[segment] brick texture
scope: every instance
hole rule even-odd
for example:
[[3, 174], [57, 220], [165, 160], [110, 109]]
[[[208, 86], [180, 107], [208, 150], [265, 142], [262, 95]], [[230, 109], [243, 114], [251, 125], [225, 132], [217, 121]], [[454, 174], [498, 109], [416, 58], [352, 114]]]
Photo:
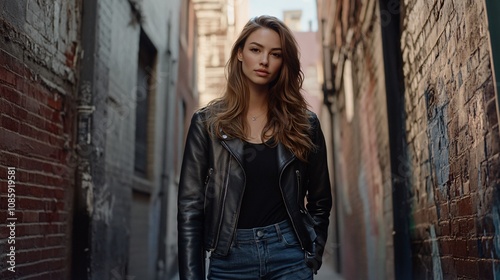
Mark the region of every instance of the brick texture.
[[[343, 4], [335, 3], [337, 15], [325, 14], [326, 27], [335, 41], [332, 47], [334, 67], [335, 105], [335, 120], [333, 127], [339, 137], [336, 141], [335, 184], [339, 214], [339, 220], [334, 221], [339, 224], [340, 254], [340, 270], [344, 279], [390, 279], [394, 276], [393, 269], [394, 256], [393, 249], [391, 165], [389, 156], [387, 107], [385, 93], [382, 43], [380, 24], [370, 26], [370, 22], [376, 22], [380, 17], [377, 1], [368, 1], [367, 7], [360, 7], [344, 0]], [[328, 11], [329, 1], [322, 1], [324, 5], [317, 8], [321, 11]], [[353, 87], [352, 97], [346, 89], [347, 85], [351, 80]], [[366, 9], [364, 18], [359, 17], [361, 9]], [[350, 106], [353, 106], [353, 116], [349, 116]], [[341, 49], [347, 50], [344, 56]]]
[[[412, 188], [411, 202], [413, 210], [412, 247], [414, 252], [414, 274], [430, 278], [489, 279], [496, 273], [491, 259], [497, 259], [497, 246], [493, 242], [498, 222], [498, 203], [495, 190], [498, 184], [498, 176], [490, 176], [498, 173], [498, 126], [492, 82], [492, 74], [487, 36], [487, 20], [483, 3], [479, 1], [405, 1], [403, 22], [402, 45], [405, 78], [408, 137], [411, 162], [414, 171], [411, 180], [415, 182], [429, 182], [429, 184], [415, 184]], [[425, 258], [426, 254], [415, 254], [425, 248], [429, 251], [435, 241], [439, 244], [439, 255]], [[437, 215], [437, 220], [420, 217], [419, 213], [431, 209]], [[436, 240], [429, 235], [429, 227], [437, 224]], [[424, 149], [429, 152], [419, 152]]]
[[[76, 17], [79, 13], [77, 1], [19, 1], [25, 4], [10, 2], [1, 4], [0, 22], [2, 37], [0, 44], [0, 215], [2, 227], [0, 229], [0, 279], [68, 279], [71, 266], [70, 259], [71, 237], [71, 214], [75, 166], [72, 160], [74, 156], [71, 148], [74, 140], [74, 92], [76, 67], [74, 59], [77, 26]], [[7, 244], [7, 239], [11, 234], [5, 223], [8, 217], [7, 210], [7, 167], [15, 167], [15, 204], [15, 244]], [[15, 246], [15, 272], [9, 271], [6, 252], [10, 251], [10, 246]], [[26, 14], [26, 21], [21, 23], [10, 15]], [[45, 20], [35, 19], [42, 16]]]

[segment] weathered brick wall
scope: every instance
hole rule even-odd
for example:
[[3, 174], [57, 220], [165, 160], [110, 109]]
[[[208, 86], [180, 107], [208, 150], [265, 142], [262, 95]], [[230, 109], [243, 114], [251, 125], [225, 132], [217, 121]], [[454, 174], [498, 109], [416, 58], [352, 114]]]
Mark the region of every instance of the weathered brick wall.
[[[333, 125], [335, 142], [335, 185], [337, 197], [339, 219], [334, 221], [339, 224], [340, 258], [340, 271], [345, 279], [389, 279], [393, 278], [392, 207], [391, 169], [389, 154], [389, 140], [383, 57], [378, 1], [371, 1], [359, 6], [344, 1], [343, 4], [335, 3], [334, 14], [325, 15], [326, 25], [332, 28], [331, 34], [334, 69], [334, 121]], [[348, 96], [348, 85], [352, 80], [353, 97]], [[353, 104], [352, 117], [349, 103]], [[318, 7], [320, 11], [328, 8]], [[348, 71], [350, 62], [352, 71]]]
[[[182, 108], [192, 112], [196, 102], [195, 85], [179, 94], [175, 91], [179, 61], [194, 65], [193, 39], [187, 44], [180, 44], [179, 23], [188, 24], [186, 35], [193, 36], [194, 16], [187, 22], [179, 11], [186, 1], [139, 0], [81, 1], [0, 1], [0, 118], [1, 218], [0, 245], [2, 279], [109, 279], [132, 277], [148, 279], [176, 274], [175, 197], [176, 168], [180, 163], [172, 156], [181, 153], [184, 131], [177, 126], [187, 118]], [[148, 37], [157, 53], [152, 66], [146, 70], [151, 80], [148, 124], [148, 175], [145, 179], [134, 175], [135, 114], [138, 60], [141, 33]], [[7, 167], [16, 167], [16, 273], [9, 273], [6, 256], [10, 231], [3, 226], [7, 218]], [[189, 67], [184, 75], [193, 75], [194, 69]]]
[[[186, 18], [194, 14], [181, 9], [185, 1], [153, 0], [149, 1], [127, 0], [104, 1], [90, 0], [84, 3], [83, 24], [83, 36], [88, 39], [82, 41], [85, 57], [82, 62], [80, 100], [90, 101], [83, 105], [95, 108], [86, 115], [80, 114], [78, 136], [86, 141], [86, 135], [92, 135], [88, 144], [90, 152], [80, 170], [78, 181], [81, 187], [77, 190], [83, 198], [77, 206], [83, 220], [89, 219], [87, 229], [91, 229], [90, 233], [81, 237], [89, 243], [90, 251], [84, 246], [78, 246], [77, 258], [89, 253], [89, 258], [76, 265], [74, 277], [81, 279], [103, 279], [126, 278], [151, 279], [159, 277], [169, 277], [177, 273], [175, 232], [176, 200], [176, 155], [182, 146], [184, 131], [184, 109], [192, 111], [195, 97], [192, 91], [177, 92], [178, 76], [190, 77], [195, 69], [184, 66], [193, 64], [193, 45], [180, 44], [179, 23], [193, 23], [193, 18]], [[136, 130], [146, 127], [146, 173], [141, 175], [135, 170]], [[147, 116], [137, 124], [136, 120], [137, 100], [144, 98], [138, 91], [148, 94]]]
[[[74, 156], [72, 148], [74, 141], [74, 90], [76, 85], [77, 69], [76, 47], [78, 43], [79, 15], [79, 1], [4, 1], [0, 2], [0, 32], [2, 36], [0, 43], [0, 222], [0, 279], [68, 279], [71, 265], [71, 223], [74, 180]], [[15, 167], [15, 206], [14, 217], [8, 213], [7, 194], [7, 167]], [[15, 246], [15, 272], [8, 270], [12, 266], [6, 262], [11, 259], [11, 246]], [[8, 217], [15, 218], [15, 235], [6, 226]], [[8, 238], [14, 236], [15, 243], [8, 243]]]
[[[175, 274], [171, 256], [175, 256], [175, 251], [170, 251], [173, 240], [165, 240], [166, 228], [174, 228], [173, 224], [167, 224], [174, 217], [175, 203], [170, 204], [168, 180], [175, 180], [172, 166], [174, 159], [168, 156], [173, 152], [166, 146], [177, 142], [178, 136], [175, 127], [180, 120], [170, 117], [179, 105], [179, 99], [176, 95], [177, 63], [179, 59], [179, 33], [178, 29], [181, 1], [149, 0], [145, 1], [129, 0], [99, 1], [88, 1], [89, 13], [84, 16], [84, 24], [88, 24], [89, 28], [95, 28], [82, 37], [85, 55], [95, 60], [84, 61], [80, 91], [81, 97], [88, 93], [91, 106], [95, 106], [89, 117], [84, 119], [79, 135], [84, 139], [88, 132], [92, 137], [90, 145], [91, 154], [86, 160], [87, 165], [82, 170], [82, 186], [78, 191], [89, 198], [84, 203], [85, 210], [80, 213], [90, 218], [90, 233], [86, 237], [91, 244], [89, 266], [79, 264], [79, 271], [89, 271], [88, 279], [107, 279], [122, 278], [153, 279], [160, 275]], [[138, 95], [138, 89], [149, 94], [147, 121], [138, 126], [147, 126], [147, 172], [145, 176], [138, 175], [134, 168], [136, 134], [136, 100], [145, 97]], [[141, 46], [148, 51], [154, 61], [145, 68], [145, 75], [150, 81], [149, 88], [144, 88], [143, 80], [138, 80], [139, 56]], [[86, 40], [95, 40], [95, 44], [85, 45]], [[87, 248], [81, 247], [80, 255], [85, 254]]]
[[[395, 252], [411, 254], [411, 259], [400, 261], [404, 268], [394, 267], [400, 276], [404, 275], [418, 279], [493, 279], [500, 275], [499, 265], [500, 203], [498, 188], [500, 173], [499, 158], [500, 140], [492, 72], [486, 13], [483, 1], [428, 0], [424, 1], [410, 0], [403, 1], [389, 0], [371, 23], [362, 24], [360, 19], [370, 14], [366, 8], [371, 2], [354, 6], [344, 2], [335, 2], [334, 12], [325, 18], [331, 33], [328, 43], [333, 51], [334, 86], [336, 91], [334, 107], [339, 118], [333, 126], [338, 137], [336, 156], [336, 182], [342, 202], [340, 223], [343, 234], [340, 239], [343, 256], [342, 274], [348, 279], [377, 278], [379, 265], [384, 253], [376, 256], [370, 254], [381, 240], [387, 242], [386, 249], [391, 250], [390, 238], [383, 239], [374, 225], [384, 225], [387, 230], [392, 223], [386, 214], [391, 211], [390, 186], [398, 186], [398, 198], [405, 197], [404, 201], [394, 201], [393, 205], [404, 206], [409, 205], [409, 211], [394, 206], [394, 217], [404, 215], [403, 222], [398, 218], [397, 234], [403, 233], [394, 246]], [[380, 73], [384, 67], [403, 74], [401, 89], [395, 82], [396, 93], [404, 88], [404, 106], [399, 117], [404, 123], [403, 138], [393, 140], [395, 134], [386, 132], [383, 122], [392, 125], [393, 119], [385, 120], [385, 111], [392, 113], [399, 111], [384, 106], [384, 91], [391, 92], [382, 85], [397, 77], [384, 77]], [[402, 70], [381, 60], [380, 25], [392, 39], [402, 36], [398, 47], [402, 54]], [[342, 69], [342, 59], [345, 55], [353, 60], [354, 115], [351, 123], [345, 117], [348, 100], [344, 98], [345, 88], [342, 80], [346, 74]], [[397, 154], [387, 159], [388, 148], [395, 141], [401, 143]], [[398, 19], [400, 31], [387, 28], [393, 19]], [[388, 181], [387, 169], [390, 163], [393, 167], [393, 182]], [[383, 49], [386, 54], [397, 56], [397, 52], [389, 53], [384, 40]], [[388, 268], [384, 279], [393, 277]], [[412, 252], [403, 250], [407, 241]], [[347, 40], [352, 30], [352, 41]], [[358, 35], [359, 30], [369, 30]]]
[[[93, 109], [88, 117], [79, 116], [78, 138], [83, 140], [81, 145], [88, 145], [86, 154], [82, 154], [77, 182], [79, 188], [75, 191], [86, 194], [84, 202], [86, 212], [81, 209], [81, 205], [76, 205], [75, 218], [81, 221], [78, 227], [82, 227], [75, 234], [75, 238], [89, 243], [84, 245], [77, 244], [74, 248], [75, 260], [73, 279], [105, 279], [126, 276], [129, 246], [131, 189], [133, 170], [133, 162], [134, 146], [129, 134], [133, 134], [134, 113], [133, 90], [136, 72], [139, 27], [128, 1], [87, 1], [83, 6], [82, 45], [83, 59], [79, 87], [79, 106], [88, 106]], [[79, 259], [86, 254], [89, 256], [88, 260]], [[128, 43], [117, 44], [118, 39]], [[128, 122], [132, 125], [127, 127], [123, 122]], [[108, 144], [110, 140], [115, 142], [112, 146]], [[122, 26], [130, 24], [124, 31]], [[124, 153], [121, 149], [127, 149], [129, 153]], [[89, 224], [82, 224], [88, 218]], [[123, 63], [127, 63], [129, 67], [123, 67]]]
[[[352, 121], [348, 121], [346, 108], [345, 87], [338, 93], [340, 109], [339, 113], [341, 137], [340, 146], [342, 150], [343, 159], [339, 163], [342, 167], [342, 183], [338, 185], [343, 188], [348, 198], [344, 212], [343, 234], [341, 240], [342, 251], [344, 256], [343, 269], [345, 277], [349, 279], [389, 279], [393, 272], [392, 263], [387, 261], [392, 259], [392, 216], [390, 164], [388, 145], [387, 114], [383, 69], [383, 61], [380, 28], [375, 27], [364, 34], [357, 34], [363, 37], [363, 43], [359, 42], [354, 49], [348, 50], [353, 53], [352, 60], [352, 71], [354, 99], [354, 113]], [[378, 9], [376, 4], [374, 10]], [[343, 80], [343, 84], [348, 81]]]
[[498, 239], [500, 221], [498, 193], [499, 165], [499, 137], [489, 49], [487, 20], [483, 1], [454, 1], [450, 0], [426, 1], [404, 1], [402, 23], [402, 46], [404, 65], [408, 138], [411, 172], [411, 233], [412, 239], [413, 273], [417, 279], [438, 279], [442, 277], [450, 279], [492, 279], [500, 275], [498, 256], [499, 248]]

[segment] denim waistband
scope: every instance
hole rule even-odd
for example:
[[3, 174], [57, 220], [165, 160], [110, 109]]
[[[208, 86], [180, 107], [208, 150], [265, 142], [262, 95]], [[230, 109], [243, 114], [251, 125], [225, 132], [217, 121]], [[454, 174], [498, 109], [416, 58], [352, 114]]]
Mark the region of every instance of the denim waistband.
[[289, 220], [284, 220], [284, 221], [274, 224], [262, 227], [258, 227], [250, 229], [236, 229], [236, 240], [239, 241], [260, 240], [277, 237], [281, 239], [281, 235], [289, 232], [294, 230]]

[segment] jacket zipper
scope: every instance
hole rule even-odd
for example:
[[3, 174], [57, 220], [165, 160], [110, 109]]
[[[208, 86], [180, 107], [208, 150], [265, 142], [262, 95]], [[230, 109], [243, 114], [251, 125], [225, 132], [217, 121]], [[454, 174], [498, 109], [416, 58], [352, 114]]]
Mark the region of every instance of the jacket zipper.
[[[294, 171], [296, 172], [297, 182], [297, 199], [300, 199], [301, 195], [301, 186], [300, 184], [301, 180], [300, 171], [298, 170]], [[302, 208], [301, 206], [303, 202], [299, 201], [297, 201], [300, 208]]]
[[204, 210], [206, 205], [207, 200], [206, 195], [209, 181], [213, 173], [214, 168], [209, 168], [208, 173], [205, 180], [204, 184], [205, 188], [204, 207]]
[[[219, 219], [219, 223], [217, 228], [217, 232], [214, 245], [213, 247], [214, 249], [217, 248], [218, 243], [220, 234], [220, 230], [222, 222], [222, 216], [220, 216]], [[224, 193], [221, 206], [221, 209], [224, 209], [225, 201], [226, 201], [227, 189], [227, 180], [226, 183], [224, 185]], [[229, 170], [230, 170], [230, 166], [228, 166], [228, 170], [227, 173], [226, 178], [228, 178]], [[222, 211], [221, 212], [222, 214]]]
[[[297, 198], [300, 199], [301, 195], [301, 191], [300, 193], [301, 186], [300, 181], [301, 183], [301, 178], [300, 171], [298, 170], [296, 170], [297, 181], [298, 187], [297, 191], [298, 193]], [[301, 211], [304, 211], [303, 214], [308, 215], [307, 211], [303, 205], [305, 203], [302, 201], [298, 201], [299, 208], [301, 208], [300, 212]], [[296, 230], [296, 234], [303, 250], [309, 255], [312, 255], [314, 252], [311, 253], [304, 249], [304, 247], [301, 239], [299, 235]], [[293, 221], [292, 224], [293, 226]], [[295, 227], [294, 228], [295, 230]]]
[[210, 178], [213, 173], [213, 168], [209, 168], [208, 173], [205, 180], [205, 187], [208, 183]]
[[[219, 217], [220, 221], [217, 230], [216, 238], [215, 240], [214, 249], [217, 248], [218, 243], [220, 234], [220, 230], [222, 222], [222, 216]], [[243, 170], [242, 164], [241, 166], [241, 164], [238, 160], [236, 156], [223, 140], [221, 143], [229, 152], [235, 159]], [[225, 202], [226, 200], [227, 191], [228, 187], [227, 186], [228, 182], [226, 182], [224, 193], [223, 202], [221, 208], [222, 209], [224, 209]], [[244, 187], [246, 184], [246, 175], [244, 171], [243, 171], [244, 177]], [[226, 178], [229, 178], [230, 165], [228, 168]], [[234, 238], [235, 230], [233, 230], [232, 238], [230, 242], [231, 243], [232, 242]], [[236, 220], [236, 224], [237, 224], [239, 216], [239, 208], [238, 211], [238, 215]], [[241, 200], [238, 204], [240, 208], [241, 206]], [[223, 210], [222, 212], [221, 210], [221, 216], [222, 214]]]
[[299, 201], [299, 200], [301, 196], [301, 175], [299, 170], [295, 170], [296, 174], [298, 187], [297, 192], [297, 197], [298, 201], [297, 202], [301, 211], [304, 211], [303, 214], [307, 214], [307, 209], [305, 208], [304, 201]]
[[293, 157], [288, 161], [286, 162], [282, 169], [280, 173], [279, 180], [279, 184], [280, 190], [282, 197], [286, 210], [291, 222], [292, 226], [293, 227], [298, 239], [302, 250], [306, 250], [304, 248], [303, 242], [300, 237], [297, 230], [292, 217], [289, 210], [283, 191], [281, 183], [282, 176], [284, 171], [288, 165], [292, 162], [294, 158]]

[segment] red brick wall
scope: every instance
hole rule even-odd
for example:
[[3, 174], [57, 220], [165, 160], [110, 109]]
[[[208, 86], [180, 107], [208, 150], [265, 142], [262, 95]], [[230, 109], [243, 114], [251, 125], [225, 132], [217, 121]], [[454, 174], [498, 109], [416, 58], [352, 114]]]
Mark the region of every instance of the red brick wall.
[[[320, 1], [322, 5], [317, 9], [323, 13], [324, 27], [329, 33], [327, 42], [331, 41], [331, 48], [334, 67], [333, 79], [335, 90], [333, 108], [335, 121], [332, 126], [336, 138], [334, 155], [336, 199], [339, 219], [335, 220], [339, 227], [340, 267], [338, 268], [345, 279], [392, 279], [394, 275], [394, 267], [392, 213], [392, 194], [388, 123], [381, 30], [379, 23], [378, 1], [371, 0], [361, 6], [352, 1]], [[348, 98], [348, 80], [352, 80], [353, 96]], [[349, 112], [349, 100], [352, 100], [353, 112], [352, 117]], [[347, 60], [351, 61], [352, 71], [348, 71]], [[328, 6], [333, 4], [335, 10]], [[364, 10], [364, 17], [360, 16]]]
[[73, 185], [73, 166], [69, 162], [72, 156], [70, 150], [73, 125], [68, 97], [55, 92], [43, 85], [41, 81], [36, 79], [36, 74], [23, 65], [21, 61], [0, 49], [0, 155], [0, 187], [1, 199], [0, 218], [2, 222], [7, 221], [7, 167], [16, 168], [15, 179], [15, 244], [10, 245], [5, 242], [10, 233], [6, 227], [2, 227], [0, 231], [3, 246], [2, 255], [2, 279], [10, 279], [14, 274], [6, 269], [4, 252], [13, 245], [15, 249], [16, 276], [35, 275], [55, 279], [62, 278], [68, 271], [71, 210], [71, 193]]
[[[387, 244], [386, 249], [400, 253], [402, 247], [411, 249], [411, 259], [401, 262], [408, 266], [397, 274], [420, 279], [493, 279], [500, 276], [500, 195], [499, 191], [500, 167], [500, 137], [492, 72], [487, 20], [484, 1], [420, 0], [388, 1], [367, 1], [360, 5], [347, 1], [334, 1], [332, 13], [325, 17], [328, 27], [335, 74], [335, 110], [338, 121], [333, 127], [339, 137], [336, 164], [338, 168], [336, 184], [339, 191], [342, 262], [342, 275], [348, 279], [393, 279], [389, 265], [380, 273], [381, 262], [390, 258], [379, 244]], [[402, 63], [404, 94], [401, 118], [404, 124], [402, 139], [393, 139], [384, 128], [384, 113], [392, 108], [384, 108], [384, 79], [396, 79], [396, 77], [381, 77], [384, 67], [394, 68], [394, 65], [383, 65], [379, 30], [389, 25], [391, 18], [389, 14], [398, 20], [401, 33], [393, 31], [392, 38], [401, 36], [400, 47]], [[352, 123], [346, 120], [346, 102], [340, 58], [350, 56], [353, 62], [354, 112]], [[390, 227], [392, 222], [387, 213], [393, 213], [408, 223], [393, 229], [402, 232], [407, 225], [406, 240], [391, 244], [391, 237], [380, 234]], [[398, 170], [392, 170], [395, 182], [387, 181], [389, 139], [403, 144], [404, 151], [396, 155]], [[403, 188], [404, 200], [390, 203], [391, 186], [397, 185]], [[381, 2], [388, 4], [373, 20], [369, 17], [372, 4], [377, 11]], [[394, 205], [408, 206], [410, 210], [400, 209]], [[390, 150], [392, 162], [395, 151]], [[351, 42], [347, 39], [352, 31]]]
[[[76, 71], [73, 63], [74, 50], [71, 46], [62, 54], [45, 52], [53, 47], [45, 41], [30, 40], [25, 32], [10, 24], [8, 20], [0, 19], [2, 38], [0, 45], [0, 225], [0, 279], [68, 279], [70, 268], [72, 197], [75, 166], [73, 158], [74, 113], [72, 92], [73, 82], [56, 71], [52, 67], [70, 70], [65, 74], [70, 75]], [[8, 167], [15, 167], [15, 206], [13, 216], [8, 211]], [[15, 246], [15, 272], [10, 271], [9, 256], [11, 246]], [[15, 233], [4, 225], [15, 221]], [[40, 62], [39, 52], [48, 56], [49, 60]], [[10, 236], [15, 237], [15, 244], [8, 242]], [[17, 220], [6, 220], [14, 217]]]
[[452, 279], [492, 279], [500, 274], [498, 237], [500, 230], [498, 190], [499, 169], [499, 136], [489, 48], [487, 19], [483, 1], [447, 1], [406, 1], [404, 8], [402, 43], [405, 76], [408, 141], [412, 168], [411, 227], [414, 275], [420, 279], [441, 276]]

